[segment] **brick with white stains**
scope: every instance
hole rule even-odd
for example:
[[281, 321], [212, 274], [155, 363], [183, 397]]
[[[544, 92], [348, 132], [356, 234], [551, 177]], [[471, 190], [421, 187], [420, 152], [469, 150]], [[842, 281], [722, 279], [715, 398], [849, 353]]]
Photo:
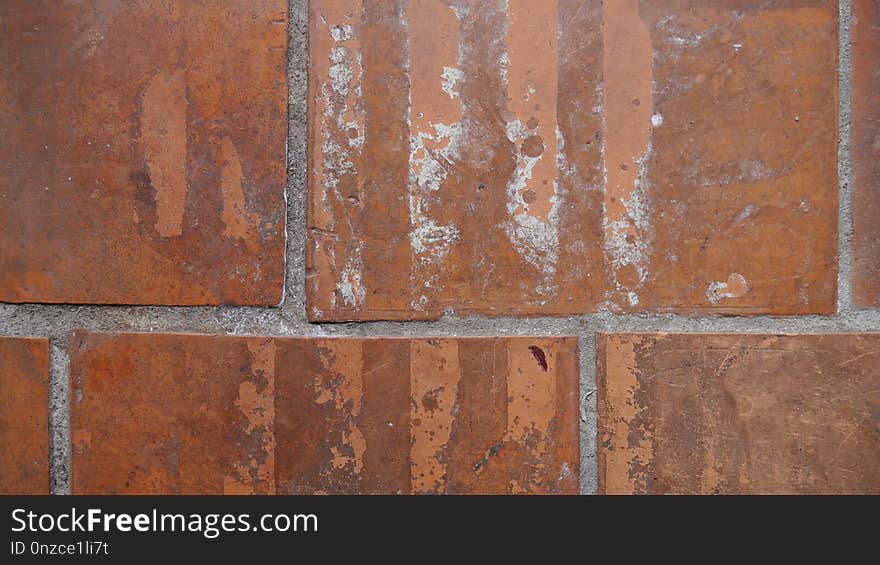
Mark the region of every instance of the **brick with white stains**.
[[71, 343], [71, 387], [72, 487], [73, 493], [198, 493], [203, 494], [428, 493], [577, 493], [579, 461], [577, 339], [525, 337], [402, 339], [240, 337], [170, 334], [100, 334], [77, 331]]
[[309, 176], [307, 310], [312, 321], [437, 318], [443, 315], [562, 315], [604, 311], [695, 312], [729, 314], [829, 313], [836, 303], [836, 95], [837, 8], [833, 1], [775, 1], [761, 4], [617, 0], [607, 2], [498, 0], [486, 2], [318, 0], [310, 3]]

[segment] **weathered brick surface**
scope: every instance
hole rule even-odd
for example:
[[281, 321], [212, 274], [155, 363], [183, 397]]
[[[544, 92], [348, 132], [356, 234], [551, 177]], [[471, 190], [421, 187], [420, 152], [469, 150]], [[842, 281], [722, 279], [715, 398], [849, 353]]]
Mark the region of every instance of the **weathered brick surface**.
[[0, 337], [0, 494], [48, 494], [49, 490], [48, 380], [49, 362], [49, 351], [48, 340], [39, 338], [18, 338]]
[[607, 493], [880, 493], [880, 363], [880, 334], [801, 335], [615, 334], [599, 336], [597, 357], [599, 397], [599, 491]]
[[853, 276], [852, 285], [854, 301], [860, 306], [880, 307], [880, 63], [880, 4], [872, 0], [852, 0], [852, 63], [853, 67], [852, 92], [852, 164], [854, 176], [853, 197]]
[[144, 334], [97, 334], [76, 332], [71, 345], [72, 491], [83, 493], [576, 493], [578, 472], [577, 350], [575, 338], [316, 339]]
[[833, 1], [693, 2], [614, 0], [606, 3], [499, 1], [472, 5], [419, 0], [376, 3], [353, 0], [315, 0], [310, 11], [308, 314], [313, 321], [436, 318], [443, 313], [506, 315], [571, 314], [601, 310], [795, 314], [832, 312], [836, 301], [837, 7]]
[[7, 0], [0, 4], [0, 100], [0, 291], [0, 301], [26, 302], [277, 305], [282, 295], [285, 216], [286, 46], [286, 2], [282, 0], [233, 0], [222, 2], [174, 2], [159, 0], [66, 3], [26, 0]]

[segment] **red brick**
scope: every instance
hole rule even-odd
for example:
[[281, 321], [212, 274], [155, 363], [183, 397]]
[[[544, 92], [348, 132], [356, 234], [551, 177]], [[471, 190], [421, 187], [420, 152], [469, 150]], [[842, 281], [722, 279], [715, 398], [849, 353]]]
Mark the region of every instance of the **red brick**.
[[777, 0], [755, 6], [735, 0], [691, 2], [616, 0], [600, 4], [572, 0], [487, 2], [471, 10], [423, 0], [370, 3], [354, 0], [317, 0], [310, 3], [309, 190], [307, 261], [308, 316], [315, 321], [436, 318], [450, 310], [463, 315], [564, 315], [607, 310], [741, 314], [832, 313], [836, 303], [837, 7], [833, 1]]
[[18, 338], [0, 337], [0, 454], [0, 494], [49, 494], [48, 380], [49, 364], [49, 344], [46, 338]]
[[852, 280], [853, 298], [857, 305], [868, 307], [880, 307], [880, 219], [880, 69], [880, 5], [874, 0], [853, 0], [852, 5], [852, 85], [852, 164], [854, 179], [852, 190], [853, 230], [853, 263]]
[[282, 0], [231, 0], [224, 2], [172, 2], [164, 0], [59, 3], [40, 0], [5, 0], [0, 7], [3, 32], [0, 36], [0, 130], [0, 301], [14, 302], [164, 304], [278, 304], [282, 294], [285, 237], [286, 35], [286, 2]]
[[546, 338], [326, 339], [144, 334], [98, 334], [76, 332], [71, 347], [72, 491], [85, 493], [576, 493], [578, 472], [577, 347], [575, 338]]
[[621, 334], [599, 336], [597, 349], [599, 400], [599, 489], [601, 493], [733, 493], [880, 493], [880, 363], [880, 334], [799, 335]]

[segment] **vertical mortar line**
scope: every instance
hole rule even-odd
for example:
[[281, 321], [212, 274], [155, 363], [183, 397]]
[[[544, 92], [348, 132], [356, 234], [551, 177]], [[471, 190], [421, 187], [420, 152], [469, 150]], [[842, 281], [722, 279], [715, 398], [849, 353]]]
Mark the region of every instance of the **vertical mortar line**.
[[839, 183], [838, 210], [838, 315], [851, 311], [853, 307], [851, 283], [852, 255], [852, 201], [851, 197], [852, 183], [851, 156], [851, 88], [852, 84], [851, 39], [851, 0], [840, 0], [839, 5], [839, 33], [838, 104], [839, 127], [838, 152], [838, 179]]
[[67, 348], [68, 333], [61, 329], [59, 332], [52, 332], [50, 343], [49, 401], [49, 419], [48, 426], [50, 451], [49, 456], [49, 492], [54, 495], [70, 494], [70, 474], [71, 456], [69, 402], [69, 358]]
[[287, 61], [288, 99], [286, 163], [287, 181], [285, 196], [287, 218], [285, 258], [285, 292], [281, 308], [282, 314], [296, 321], [306, 322], [305, 305], [305, 267], [307, 187], [307, 130], [308, 24], [308, 2], [304, 0], [290, 0], [288, 4], [288, 32]]
[[[579, 495], [589, 495], [598, 494], [597, 437], [598, 430], [596, 394], [592, 394], [585, 400], [585, 395], [594, 390], [596, 381], [596, 346], [595, 329], [583, 329], [578, 332], [579, 362], [579, 378], [580, 382], [578, 403], [579, 411], [578, 417], [580, 429], [580, 468]], [[581, 420], [581, 413], [586, 417], [586, 421]]]

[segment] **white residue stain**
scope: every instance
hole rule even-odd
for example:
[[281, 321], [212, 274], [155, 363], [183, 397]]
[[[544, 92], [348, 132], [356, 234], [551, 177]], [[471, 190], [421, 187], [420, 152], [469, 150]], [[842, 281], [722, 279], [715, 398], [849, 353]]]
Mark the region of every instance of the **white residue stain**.
[[[459, 231], [455, 225], [440, 226], [431, 218], [425, 208], [424, 198], [426, 193], [438, 191], [449, 173], [447, 169], [452, 166], [452, 160], [458, 156], [458, 143], [461, 133], [461, 123], [456, 123], [449, 126], [442, 124], [431, 124], [434, 132], [420, 132], [410, 137], [409, 192], [408, 196], [411, 230], [409, 235], [412, 250], [418, 261], [425, 263], [435, 262], [443, 259], [448, 253], [452, 245], [459, 242]], [[436, 145], [440, 145], [439, 149], [428, 148]]]
[[341, 298], [344, 306], [353, 308], [357, 308], [363, 305], [365, 300], [365, 290], [361, 284], [363, 266], [361, 256], [361, 252], [362, 246], [358, 246], [352, 253], [346, 262], [346, 266], [341, 273], [340, 278], [336, 285], [336, 289]]
[[[547, 277], [555, 276], [559, 250], [558, 233], [558, 215], [559, 207], [558, 184], [555, 178], [553, 184], [554, 194], [550, 199], [551, 207], [546, 220], [529, 214], [529, 204], [524, 200], [523, 195], [532, 176], [532, 172], [537, 163], [544, 157], [544, 153], [532, 158], [519, 150], [516, 154], [517, 163], [515, 171], [507, 184], [507, 209], [510, 220], [505, 227], [505, 233], [511, 242], [526, 261], [536, 267]], [[520, 147], [526, 138], [537, 134], [537, 130], [530, 128], [518, 119], [507, 123], [506, 128], [507, 137], [516, 147]], [[556, 130], [557, 144], [557, 164], [560, 158], [564, 161], [564, 141], [558, 126]], [[549, 290], [541, 286], [538, 291]]]
[[[667, 16], [660, 19], [657, 23], [656, 27], [667, 34], [664, 39], [675, 46], [682, 48], [696, 48], [706, 41], [717, 37], [722, 30], [722, 26], [716, 25], [712, 26], [707, 29], [702, 29], [698, 32], [693, 30], [693, 24], [689, 22], [689, 18], [678, 16]], [[738, 21], [742, 19], [743, 15], [735, 15], [733, 21]]]
[[459, 69], [447, 66], [444, 66], [441, 78], [441, 89], [452, 99], [459, 96], [459, 84], [464, 78], [464, 72]]
[[348, 96], [353, 70], [351, 63], [351, 51], [348, 47], [342, 46], [334, 46], [330, 52], [330, 60], [331, 64], [329, 70], [330, 83], [332, 91], [343, 97]]
[[[359, 155], [364, 143], [364, 116], [361, 81], [363, 73], [362, 57], [353, 26], [348, 24], [328, 25], [329, 34], [336, 44], [330, 49], [328, 79], [323, 82], [320, 89], [320, 97], [323, 107], [321, 123], [323, 141], [321, 146], [322, 158], [322, 169], [323, 205], [329, 216], [334, 202], [341, 202], [343, 197], [338, 190], [340, 181], [344, 176], [356, 173], [354, 158]], [[361, 246], [357, 246], [347, 259], [336, 286], [336, 293], [330, 300], [336, 306], [337, 294], [341, 299], [344, 306], [358, 308], [364, 304], [365, 290], [362, 285], [362, 271]]]
[[738, 273], [731, 273], [726, 282], [718, 281], [710, 282], [705, 293], [707, 299], [710, 303], [715, 304], [726, 298], [738, 298], [743, 296], [748, 293], [749, 287], [748, 283], [744, 276]]
[[[462, 123], [456, 120], [455, 105], [461, 103], [460, 88], [465, 76], [461, 68], [463, 58], [459, 44], [456, 66], [444, 65], [437, 79], [442, 92], [452, 100], [459, 99], [451, 105], [444, 104], [439, 108], [429, 108], [436, 113], [414, 128], [411, 115], [413, 104], [411, 99], [407, 119], [410, 135], [408, 194], [410, 221], [409, 237], [413, 259], [413, 266], [410, 279], [412, 285], [430, 288], [438, 281], [439, 271], [433, 266], [441, 263], [460, 239], [460, 231], [454, 224], [440, 225], [430, 216], [430, 204], [452, 171], [455, 161], [459, 159], [459, 145], [462, 135]], [[414, 310], [427, 310], [430, 306], [430, 299], [423, 294], [417, 299], [412, 300], [411, 305]], [[454, 5], [450, 7], [460, 22], [465, 14]], [[416, 112], [416, 118], [422, 120], [425, 115], [421, 112]]]
[[451, 245], [460, 242], [460, 237], [459, 230], [453, 225], [438, 226], [433, 220], [427, 220], [411, 231], [410, 238], [413, 251], [419, 255], [427, 254], [439, 258], [443, 258], [448, 252]]
[[[453, 160], [458, 157], [458, 145], [461, 135], [461, 124], [457, 122], [449, 126], [442, 124], [431, 124], [434, 132], [420, 132], [410, 137], [410, 185], [436, 192], [448, 175], [447, 168], [451, 166]], [[437, 146], [441, 145], [439, 149], [430, 149]]]
[[696, 178], [701, 178], [700, 185], [704, 187], [722, 187], [739, 184], [748, 184], [755, 183], [773, 178], [777, 174], [764, 166], [763, 162], [749, 159], [744, 159], [735, 165], [738, 170], [731, 173], [726, 172], [715, 177], [709, 177], [696, 170], [689, 171], [692, 176]]
[[[633, 229], [637, 234], [648, 234], [650, 229], [647, 174], [647, 162], [653, 151], [653, 142], [649, 141], [646, 151], [636, 162], [639, 172], [628, 199], [620, 199], [626, 213], [619, 219], [609, 222], [607, 218], [607, 214], [603, 214], [606, 234], [610, 232], [610, 237], [606, 237], [605, 247], [615, 272], [626, 266], [635, 267], [640, 283], [644, 282], [647, 276], [647, 262], [650, 246], [646, 238], [639, 235], [632, 236]], [[623, 290], [622, 286], [615, 281], [618, 290]], [[607, 166], [606, 168], [606, 184], [607, 182]]]
[[331, 36], [337, 43], [349, 40], [353, 38], [354, 34], [352, 25], [347, 24], [343, 24], [339, 25], [333, 25], [329, 26]]
[[[322, 121], [323, 139], [322, 148], [325, 196], [335, 191], [342, 176], [354, 172], [354, 165], [352, 161], [352, 149], [358, 152], [364, 143], [364, 118], [361, 79], [363, 73], [362, 64], [362, 56], [360, 50], [347, 45], [336, 45], [330, 49], [329, 80], [323, 83], [321, 89], [321, 97], [323, 104], [323, 114]], [[347, 24], [329, 26], [331, 35], [338, 44], [355, 40], [352, 26]], [[346, 139], [347, 148], [335, 140], [340, 137]]]

